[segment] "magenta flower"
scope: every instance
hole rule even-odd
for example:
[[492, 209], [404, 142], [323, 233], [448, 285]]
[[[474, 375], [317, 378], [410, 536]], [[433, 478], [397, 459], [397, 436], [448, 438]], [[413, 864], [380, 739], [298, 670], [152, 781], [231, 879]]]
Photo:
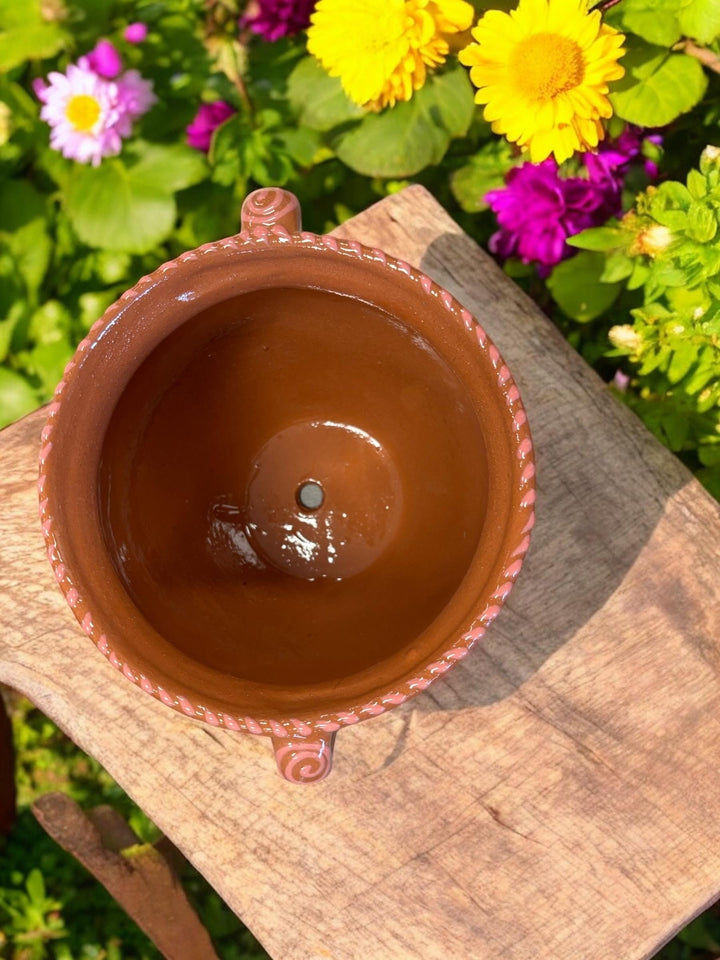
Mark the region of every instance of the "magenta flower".
[[648, 134], [643, 128], [628, 124], [616, 139], [602, 142], [595, 153], [588, 153], [583, 156], [590, 180], [599, 181], [608, 177], [615, 179], [620, 185], [631, 163], [642, 158], [646, 173], [650, 179], [656, 179], [658, 172], [657, 163], [642, 156], [643, 143], [647, 141], [658, 146], [662, 144], [662, 136], [658, 134]]
[[237, 111], [232, 105], [222, 99], [209, 103], [201, 104], [195, 117], [190, 125], [186, 129], [188, 145], [196, 149], [207, 152], [210, 147], [213, 131]]
[[576, 252], [565, 243], [567, 238], [589, 227], [602, 224], [610, 217], [620, 212], [620, 192], [616, 183], [607, 177], [602, 183], [577, 177], [561, 179], [556, 161], [550, 158], [537, 165], [526, 163], [512, 169], [507, 175], [505, 187], [487, 193], [484, 198], [496, 215], [500, 229], [491, 237], [489, 245], [492, 252], [503, 258], [518, 257], [525, 263], [538, 263], [541, 275], [546, 276], [557, 263]]
[[126, 27], [123, 35], [125, 40], [129, 43], [136, 44], [141, 43], [146, 39], [148, 32], [148, 28], [146, 24], [142, 22], [135, 22], [130, 24]]
[[79, 60], [78, 65], [83, 68], [87, 67], [93, 71], [99, 76], [108, 79], [114, 79], [121, 72], [123, 64], [119, 53], [112, 43], [106, 40], [99, 40], [93, 50]]
[[240, 22], [241, 26], [249, 26], [252, 31], [262, 37], [265, 41], [273, 42], [284, 36], [291, 36], [307, 28], [317, 0], [256, 0], [256, 11], [242, 18]]

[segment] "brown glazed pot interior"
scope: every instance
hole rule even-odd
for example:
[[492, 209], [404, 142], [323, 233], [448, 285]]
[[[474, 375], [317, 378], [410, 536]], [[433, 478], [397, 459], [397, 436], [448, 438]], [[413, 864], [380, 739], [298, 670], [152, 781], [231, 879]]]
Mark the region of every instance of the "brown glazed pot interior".
[[51, 409], [52, 447], [43, 495], [53, 522], [49, 550], [64, 590], [84, 626], [136, 683], [187, 712], [230, 727], [283, 734], [280, 724], [258, 718], [301, 718], [296, 727], [310, 733], [315, 722], [386, 695], [386, 705], [406, 699], [408, 679], [424, 672], [458, 642], [471, 643], [495, 615], [519, 569], [530, 525], [522, 485], [533, 473], [525, 417], [508, 372], [471, 319], [445, 294], [405, 266], [361, 247], [278, 233], [277, 237], [239, 237], [192, 252], [145, 279], [100, 321], [59, 389], [61, 402]]
[[[114, 409], [102, 448], [99, 476], [99, 501], [106, 547], [126, 590], [151, 627], [196, 663], [260, 687], [259, 694], [276, 697], [273, 709], [287, 709], [299, 687], [323, 700], [371, 669], [381, 684], [392, 684], [398, 665], [448, 605], [467, 573], [483, 532], [488, 500], [488, 465], [481, 422], [453, 370], [429, 343], [373, 304], [320, 289], [286, 286], [241, 294], [199, 312], [160, 344], [134, 374]], [[323, 502], [315, 509], [302, 506], [303, 484], [314, 483]]]

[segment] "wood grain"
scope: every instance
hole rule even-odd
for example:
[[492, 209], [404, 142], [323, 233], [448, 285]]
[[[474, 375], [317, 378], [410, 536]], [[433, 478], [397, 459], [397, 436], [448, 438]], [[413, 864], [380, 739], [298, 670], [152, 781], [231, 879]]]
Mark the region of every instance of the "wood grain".
[[720, 892], [720, 615], [719, 610], [720, 510], [693, 479], [613, 397], [534, 306], [459, 229], [422, 188], [413, 187], [371, 208], [339, 231], [420, 265], [476, 313], [504, 354], [523, 393], [538, 453], [538, 526], [518, 587], [481, 648], [427, 693], [384, 716], [340, 733], [333, 776], [314, 787], [297, 788], [278, 779], [267, 741], [205, 727], [170, 711], [117, 675], [82, 635], [53, 582], [36, 522], [35, 456], [43, 414], [34, 414], [0, 434], [3, 509], [0, 524], [0, 680], [24, 692], [99, 760], [211, 882], [279, 960], [528, 960], [639, 960], [647, 957]]

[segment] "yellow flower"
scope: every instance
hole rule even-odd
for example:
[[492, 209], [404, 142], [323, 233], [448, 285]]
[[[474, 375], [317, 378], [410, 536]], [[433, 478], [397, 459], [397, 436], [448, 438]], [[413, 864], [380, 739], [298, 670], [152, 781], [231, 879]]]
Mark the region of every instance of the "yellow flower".
[[607, 95], [609, 82], [623, 77], [624, 69], [616, 62], [625, 53], [622, 34], [602, 23], [599, 10], [588, 12], [588, 0], [520, 0], [517, 8], [509, 14], [496, 10], [487, 11], [471, 33], [476, 41], [461, 52], [460, 61], [470, 67], [470, 78], [478, 90], [475, 101], [485, 105], [484, 116], [496, 133], [500, 133], [529, 153], [531, 162], [539, 163], [552, 154], [559, 164], [576, 152], [594, 149], [605, 134], [601, 120], [613, 114]]
[[443, 63], [449, 51], [449, 38], [454, 34], [468, 29], [472, 23], [473, 9], [465, 0], [319, 0], [312, 17], [308, 37], [308, 49], [322, 64], [331, 76], [339, 77], [348, 96], [357, 103], [375, 110], [407, 100], [425, 84], [427, 69]]

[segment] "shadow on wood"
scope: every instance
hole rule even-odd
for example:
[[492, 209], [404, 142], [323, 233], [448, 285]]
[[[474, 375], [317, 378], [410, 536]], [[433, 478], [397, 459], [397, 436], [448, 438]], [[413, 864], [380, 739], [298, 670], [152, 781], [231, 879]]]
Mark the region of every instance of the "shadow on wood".
[[14, 755], [11, 723], [6, 710], [1, 688], [0, 691], [0, 835], [8, 834], [13, 825], [16, 814], [15, 775], [14, 766]]
[[100, 806], [85, 814], [75, 802], [64, 794], [50, 793], [40, 798], [31, 808], [37, 819], [50, 836], [89, 870], [102, 884], [153, 942], [167, 960], [218, 960], [208, 934], [188, 901], [180, 881], [163, 853], [151, 844], [143, 844], [120, 815], [109, 806]]

